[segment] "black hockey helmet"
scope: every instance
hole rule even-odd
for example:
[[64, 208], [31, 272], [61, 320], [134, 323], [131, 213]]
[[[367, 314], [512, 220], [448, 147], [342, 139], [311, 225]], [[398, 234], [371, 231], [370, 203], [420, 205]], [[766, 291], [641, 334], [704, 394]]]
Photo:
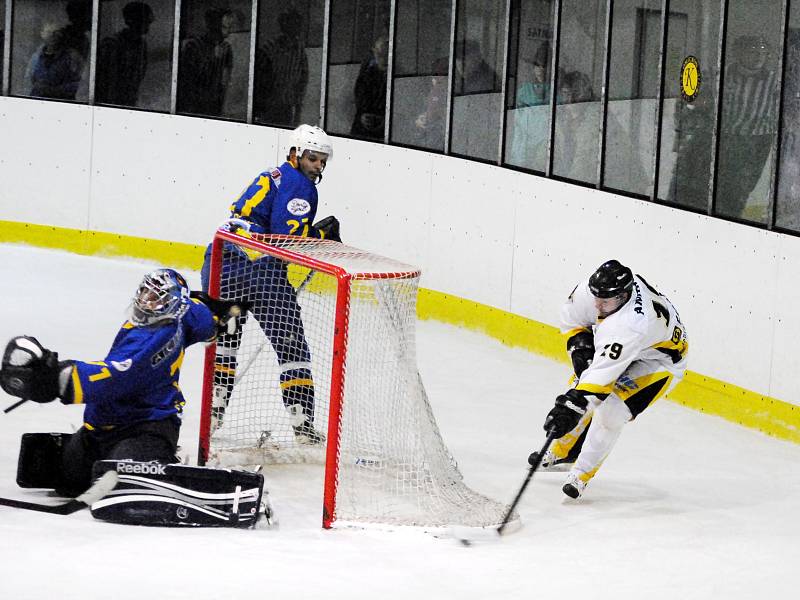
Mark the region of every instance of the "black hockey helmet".
[[601, 265], [591, 276], [589, 280], [589, 288], [592, 294], [598, 298], [612, 298], [624, 293], [632, 291], [633, 283], [633, 274], [630, 268], [626, 267], [616, 260], [609, 260]]

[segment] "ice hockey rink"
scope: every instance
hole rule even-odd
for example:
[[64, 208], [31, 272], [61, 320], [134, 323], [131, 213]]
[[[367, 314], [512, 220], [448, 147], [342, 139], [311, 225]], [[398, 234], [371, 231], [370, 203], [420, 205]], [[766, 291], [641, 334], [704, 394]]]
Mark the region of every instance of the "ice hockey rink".
[[[0, 506], [0, 597], [77, 599], [204, 598], [447, 599], [588, 598], [638, 599], [737, 599], [797, 597], [794, 569], [800, 562], [800, 447], [661, 400], [625, 429], [617, 446], [580, 501], [569, 501], [560, 491], [564, 473], [537, 473], [519, 507], [523, 527], [503, 538], [464, 546], [454, 539], [414, 530], [321, 529], [321, 479], [301, 476], [291, 467], [269, 467], [264, 474], [280, 525], [272, 529], [168, 529], [123, 526], [94, 520], [87, 510], [62, 517]], [[498, 500], [510, 502], [526, 474], [528, 453], [542, 443], [541, 422], [568, 377], [567, 367], [478, 334], [424, 320], [418, 326], [418, 364], [442, 434], [470, 486]], [[105, 356], [141, 276], [154, 265], [141, 262], [95, 258], [20, 246], [0, 245], [0, 343], [19, 333], [33, 335], [63, 358], [98, 360]], [[0, 496], [53, 502], [42, 492], [19, 489], [14, 482], [20, 434], [38, 431], [71, 431], [81, 424], [81, 407], [27, 404], [0, 418]], [[203, 348], [195, 346], [188, 351], [180, 381], [188, 402], [180, 444], [194, 456], [196, 452]], [[14, 401], [0, 391], [0, 408]], [[196, 288], [199, 274], [185, 273]], [[687, 323], [690, 332], [703, 323]]]

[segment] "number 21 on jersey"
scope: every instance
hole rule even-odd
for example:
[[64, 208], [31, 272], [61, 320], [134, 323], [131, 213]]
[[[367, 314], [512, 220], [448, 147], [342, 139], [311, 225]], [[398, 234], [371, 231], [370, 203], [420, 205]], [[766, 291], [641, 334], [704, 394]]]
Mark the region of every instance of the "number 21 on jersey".
[[[287, 223], [290, 229], [289, 232], [290, 235], [298, 235], [302, 237], [307, 237], [309, 232], [309, 227], [308, 218], [304, 218], [300, 221], [293, 219], [288, 220]], [[302, 232], [298, 234], [296, 232], [302, 227]]]

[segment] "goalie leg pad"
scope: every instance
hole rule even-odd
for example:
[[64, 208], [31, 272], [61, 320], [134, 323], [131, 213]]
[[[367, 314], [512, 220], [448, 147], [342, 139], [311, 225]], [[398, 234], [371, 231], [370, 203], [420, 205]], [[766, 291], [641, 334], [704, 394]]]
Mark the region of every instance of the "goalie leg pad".
[[208, 527], [238, 527], [245, 528], [254, 526], [260, 514], [264, 481], [262, 473], [151, 462], [101, 460], [94, 463], [93, 476], [98, 477], [110, 470], [117, 471], [119, 480], [115, 489], [102, 499], [92, 505], [91, 512], [94, 517], [103, 520], [126, 524], [159, 526]]
[[26, 433], [21, 436], [21, 441], [16, 480], [18, 485], [23, 488], [39, 488], [56, 489], [63, 485], [62, 459], [63, 449], [73, 434], [69, 433]]

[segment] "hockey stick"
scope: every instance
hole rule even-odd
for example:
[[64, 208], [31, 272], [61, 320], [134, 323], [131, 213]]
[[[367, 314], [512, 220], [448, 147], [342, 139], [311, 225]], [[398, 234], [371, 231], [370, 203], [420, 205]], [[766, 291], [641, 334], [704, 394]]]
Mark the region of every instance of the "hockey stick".
[[299, 294], [307, 285], [311, 280], [316, 272], [311, 268], [301, 283], [295, 288], [296, 294]]
[[557, 439], [553, 432], [549, 432], [546, 440], [540, 451], [537, 459], [535, 463], [531, 465], [525, 479], [502, 521], [497, 530], [498, 535], [502, 535], [512, 516], [514, 511], [531, 480], [533, 475], [540, 465], [545, 454], [554, 440]]
[[8, 407], [3, 411], [6, 415], [23, 404], [29, 400], [27, 399], [22, 399]]
[[105, 496], [115, 487], [118, 479], [116, 471], [109, 471], [104, 474], [90, 487], [81, 495], [64, 503], [56, 505], [50, 505], [5, 498], [0, 498], [0, 505], [16, 508], [61, 515], [69, 515], [89, 506]]
[[[255, 353], [250, 356], [247, 363], [242, 367], [237, 368], [235, 377], [234, 378], [234, 385], [238, 384], [265, 349], [271, 346], [271, 342], [267, 339], [261, 345]], [[316, 272], [312, 268], [306, 275], [302, 282], [295, 289], [296, 295], [299, 295], [311, 280]]]

